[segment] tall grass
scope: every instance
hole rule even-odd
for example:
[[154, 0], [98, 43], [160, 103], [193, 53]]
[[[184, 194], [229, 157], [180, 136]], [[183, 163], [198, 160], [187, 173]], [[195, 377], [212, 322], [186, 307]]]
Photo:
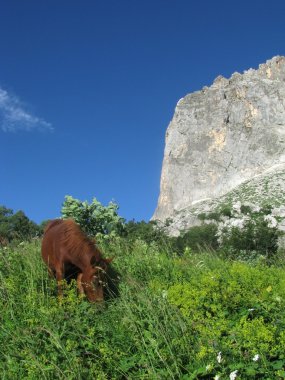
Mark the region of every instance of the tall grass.
[[182, 373], [176, 357], [180, 352], [173, 352], [172, 341], [173, 337], [182, 336], [185, 329], [185, 322], [171, 307], [164, 298], [156, 296], [148, 287], [147, 280], [155, 273], [159, 274], [163, 268], [163, 259], [157, 254], [156, 266], [152, 266], [150, 249], [140, 243], [126, 254], [127, 248], [123, 243], [121, 249], [116, 256], [115, 262], [121, 275], [120, 297], [109, 301], [104, 307], [90, 304], [77, 296], [75, 284], [66, 287], [66, 295], [61, 303], [57, 300], [55, 282], [47, 276], [47, 271], [41, 260], [39, 241], [0, 250], [1, 259], [0, 276], [1, 281], [0, 294], [3, 312], [1, 314], [0, 349], [2, 358], [0, 368], [3, 378], [7, 379], [24, 378], [66, 379], [117, 378], [176, 378]]
[[[114, 256], [114, 266], [120, 275], [119, 296], [105, 302], [104, 306], [91, 304], [77, 296], [75, 284], [66, 285], [65, 296], [60, 303], [57, 297], [55, 281], [49, 278], [40, 256], [40, 242], [36, 241], [0, 250], [0, 368], [0, 372], [3, 379], [196, 379], [210, 379], [216, 376], [226, 379], [233, 370], [237, 370], [243, 380], [256, 375], [260, 378], [285, 378], [284, 364], [285, 340], [285, 320], [283, 316], [285, 284], [285, 270], [274, 267], [270, 268], [262, 264], [252, 265], [227, 261], [210, 252], [203, 254], [177, 257], [167, 248], [162, 249], [154, 244], [147, 244], [140, 241], [129, 243], [122, 239], [102, 243], [102, 248], [106, 256]], [[257, 362], [251, 361], [255, 350], [260, 357]], [[221, 362], [217, 361], [219, 351], [223, 357]], [[257, 347], [250, 344], [251, 339]], [[253, 307], [256, 311], [247, 311]], [[250, 334], [255, 329], [255, 335]]]

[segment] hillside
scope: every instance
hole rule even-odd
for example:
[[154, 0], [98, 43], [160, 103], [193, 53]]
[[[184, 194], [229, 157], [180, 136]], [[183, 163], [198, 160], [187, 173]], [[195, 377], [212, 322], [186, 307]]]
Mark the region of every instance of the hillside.
[[180, 232], [188, 229], [192, 226], [201, 224], [201, 221], [199, 217], [202, 213], [209, 213], [217, 211], [222, 207], [227, 206], [231, 208], [238, 202], [244, 205], [248, 205], [253, 208], [257, 208], [266, 205], [271, 205], [273, 209], [271, 214], [279, 218], [279, 229], [285, 231], [285, 165], [281, 165], [276, 168], [273, 168], [264, 173], [244, 182], [233, 190], [222, 196], [214, 199], [209, 199], [198, 202], [190, 206], [176, 212], [168, 222], [167, 230], [170, 235], [177, 236]]
[[162, 251], [161, 246], [137, 241], [130, 246], [126, 240], [116, 238], [105, 244], [102, 248], [106, 256], [114, 256], [114, 265], [121, 275], [119, 296], [109, 300], [103, 305], [92, 304], [77, 296], [75, 284], [65, 285], [64, 297], [60, 300], [56, 297], [56, 281], [49, 277], [40, 255], [40, 241], [23, 242], [19, 245], [0, 248], [0, 304], [1, 310], [0, 345], [1, 357], [0, 364], [1, 378], [9, 380], [20, 379], [73, 380], [178, 379], [187, 380], [236, 378], [245, 380], [258, 379], [285, 379], [285, 339], [284, 328], [285, 320], [284, 309], [285, 275], [284, 260], [276, 259], [275, 264], [269, 267], [258, 261], [248, 263], [226, 259], [212, 253], [200, 253], [196, 255], [173, 255], [171, 251]]

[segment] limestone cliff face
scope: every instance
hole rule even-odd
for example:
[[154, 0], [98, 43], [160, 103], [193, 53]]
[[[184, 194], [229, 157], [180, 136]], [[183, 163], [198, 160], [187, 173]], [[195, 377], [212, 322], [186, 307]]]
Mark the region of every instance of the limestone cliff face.
[[158, 205], [153, 217], [163, 221], [188, 207], [210, 199], [214, 199], [222, 196], [235, 188], [242, 183], [271, 169], [277, 168], [285, 162], [285, 57], [278, 56], [260, 65], [257, 70], [250, 69], [242, 74], [234, 73], [229, 80], [219, 76], [210, 87], [205, 87], [200, 91], [188, 95], [179, 101], [175, 110], [174, 116], [167, 130], [161, 178], [161, 187]]

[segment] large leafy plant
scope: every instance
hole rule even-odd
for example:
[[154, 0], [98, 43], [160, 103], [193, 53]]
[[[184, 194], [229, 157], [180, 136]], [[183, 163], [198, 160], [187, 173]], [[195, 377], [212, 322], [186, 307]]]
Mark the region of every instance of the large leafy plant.
[[70, 196], [66, 196], [61, 211], [63, 219], [73, 218], [88, 235], [94, 236], [98, 234], [107, 235], [113, 234], [113, 235], [121, 233], [124, 228], [124, 219], [118, 215], [118, 210], [119, 206], [115, 203], [111, 201], [107, 206], [103, 206], [95, 197], [90, 204], [86, 201], [81, 201]]

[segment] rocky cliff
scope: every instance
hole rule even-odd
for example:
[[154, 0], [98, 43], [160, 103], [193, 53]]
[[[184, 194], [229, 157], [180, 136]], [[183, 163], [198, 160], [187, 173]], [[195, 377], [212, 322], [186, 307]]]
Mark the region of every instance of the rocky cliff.
[[200, 91], [188, 95], [181, 99], [177, 104], [173, 118], [166, 132], [166, 142], [162, 169], [160, 194], [157, 208], [152, 218], [164, 221], [168, 218], [176, 219], [176, 230], [179, 223], [179, 215], [183, 215], [184, 229], [194, 224], [192, 209], [207, 207], [209, 203], [224, 196], [246, 182], [257, 177], [261, 177], [268, 172], [281, 171], [285, 162], [285, 57], [278, 56], [260, 65], [257, 70], [251, 69], [242, 74], [234, 73], [229, 79], [219, 76], [210, 87], [205, 87]]

